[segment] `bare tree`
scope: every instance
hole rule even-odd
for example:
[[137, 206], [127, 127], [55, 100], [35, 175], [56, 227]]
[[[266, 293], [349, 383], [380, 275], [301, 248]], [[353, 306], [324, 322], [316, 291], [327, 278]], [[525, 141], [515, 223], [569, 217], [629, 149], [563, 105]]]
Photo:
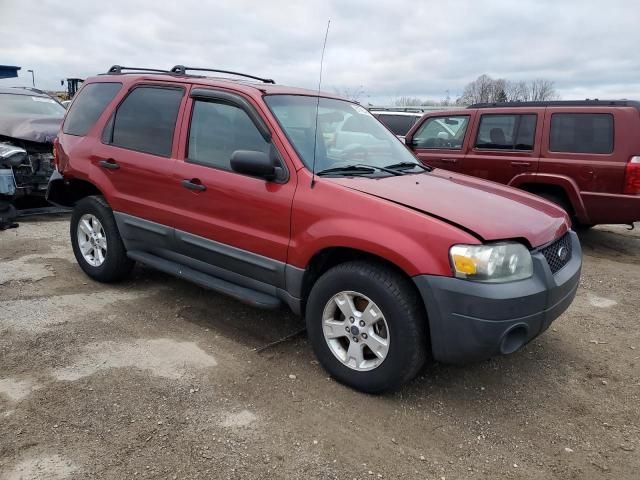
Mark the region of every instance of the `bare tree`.
[[475, 80], [466, 85], [463, 94], [455, 103], [462, 105], [468, 105], [476, 103], [486, 103], [516, 101], [541, 101], [557, 99], [558, 95], [554, 86], [554, 82], [544, 79], [536, 79], [529, 82], [524, 81], [512, 82], [505, 79], [494, 79], [487, 75], [481, 75]]
[[425, 101], [417, 97], [401, 96], [394, 101], [394, 106], [401, 107], [407, 107], [425, 105]]
[[546, 79], [539, 78], [532, 80], [529, 84], [529, 96], [531, 101], [543, 101], [554, 100], [558, 98], [557, 92], [555, 91], [554, 82]]
[[520, 81], [516, 82], [507, 82], [505, 90], [506, 97], [508, 102], [521, 101], [525, 101], [529, 100], [529, 87], [525, 81]]
[[461, 98], [461, 103], [463, 104], [486, 103], [491, 101], [494, 88], [494, 79], [485, 74], [481, 75], [475, 80], [466, 85]]

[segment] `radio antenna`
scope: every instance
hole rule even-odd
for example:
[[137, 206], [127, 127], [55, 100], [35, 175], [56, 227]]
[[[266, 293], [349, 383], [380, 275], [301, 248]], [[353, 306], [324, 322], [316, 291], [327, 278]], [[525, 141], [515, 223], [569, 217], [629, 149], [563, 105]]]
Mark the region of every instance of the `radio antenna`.
[[314, 141], [313, 159], [312, 168], [312, 173], [311, 188], [313, 188], [315, 184], [315, 169], [317, 150], [318, 122], [319, 110], [320, 94], [322, 81], [323, 63], [326, 46], [330, 24], [330, 19], [328, 19], [324, 40], [320, 64], [319, 78], [317, 95], [315, 120]]

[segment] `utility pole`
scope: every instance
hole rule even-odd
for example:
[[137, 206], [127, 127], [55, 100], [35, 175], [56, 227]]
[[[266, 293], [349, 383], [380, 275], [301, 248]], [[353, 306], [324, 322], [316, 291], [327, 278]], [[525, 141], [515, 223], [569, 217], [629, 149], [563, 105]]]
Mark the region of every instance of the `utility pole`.
[[35, 79], [34, 70], [30, 69], [26, 71], [30, 72], [32, 75], [32, 85], [35, 89]]

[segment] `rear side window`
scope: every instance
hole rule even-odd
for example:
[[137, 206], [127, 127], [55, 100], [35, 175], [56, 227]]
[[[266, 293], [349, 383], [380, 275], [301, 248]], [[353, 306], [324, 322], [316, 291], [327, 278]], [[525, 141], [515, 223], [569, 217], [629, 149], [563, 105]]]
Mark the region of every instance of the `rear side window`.
[[166, 157], [170, 157], [174, 132], [179, 108], [183, 93], [183, 89], [170, 87], [149, 87], [136, 87], [126, 98], [118, 108], [108, 128], [112, 128], [111, 135], [105, 135], [107, 143], [124, 148]]
[[446, 117], [433, 117], [424, 122], [423, 124], [413, 136], [413, 143], [417, 148], [450, 149], [461, 149], [463, 144], [469, 120], [469, 116], [450, 116]]
[[551, 117], [550, 140], [549, 151], [560, 152], [606, 154], [612, 153], [614, 145], [614, 122], [613, 115], [606, 113], [554, 113]]
[[533, 150], [537, 118], [537, 114], [500, 115], [498, 114], [486, 114], [481, 116], [475, 148], [481, 149], [520, 150], [524, 151]]
[[85, 85], [74, 100], [66, 118], [63, 128], [63, 133], [72, 135], [83, 136], [90, 130], [104, 110], [122, 87], [122, 83], [111, 82], [107, 83], [94, 83]]
[[395, 134], [401, 136], [405, 136], [406, 134], [414, 124], [419, 117], [407, 115], [394, 115], [380, 114], [377, 118]]
[[230, 161], [232, 154], [237, 150], [248, 150], [269, 153], [270, 149], [270, 143], [266, 142], [246, 112], [239, 107], [227, 104], [207, 101], [196, 101], [194, 104], [189, 132], [188, 161], [226, 170], [231, 170]]

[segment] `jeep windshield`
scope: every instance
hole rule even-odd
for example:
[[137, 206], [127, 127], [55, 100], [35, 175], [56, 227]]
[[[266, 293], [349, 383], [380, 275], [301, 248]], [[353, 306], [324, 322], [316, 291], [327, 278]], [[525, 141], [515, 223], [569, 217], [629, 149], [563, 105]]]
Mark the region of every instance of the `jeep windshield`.
[[63, 106], [51, 98], [43, 96], [39, 96], [24, 94], [12, 94], [2, 93], [0, 96], [0, 110], [3, 114], [16, 115], [22, 115], [26, 116], [31, 115], [53, 117], [57, 117], [62, 118], [66, 111]]
[[264, 99], [308, 170], [313, 169], [315, 148], [315, 173], [339, 176], [367, 175], [384, 176], [408, 173], [420, 173], [426, 170], [396, 137], [366, 110], [362, 106], [346, 101], [320, 97], [296, 95], [267, 95]]

